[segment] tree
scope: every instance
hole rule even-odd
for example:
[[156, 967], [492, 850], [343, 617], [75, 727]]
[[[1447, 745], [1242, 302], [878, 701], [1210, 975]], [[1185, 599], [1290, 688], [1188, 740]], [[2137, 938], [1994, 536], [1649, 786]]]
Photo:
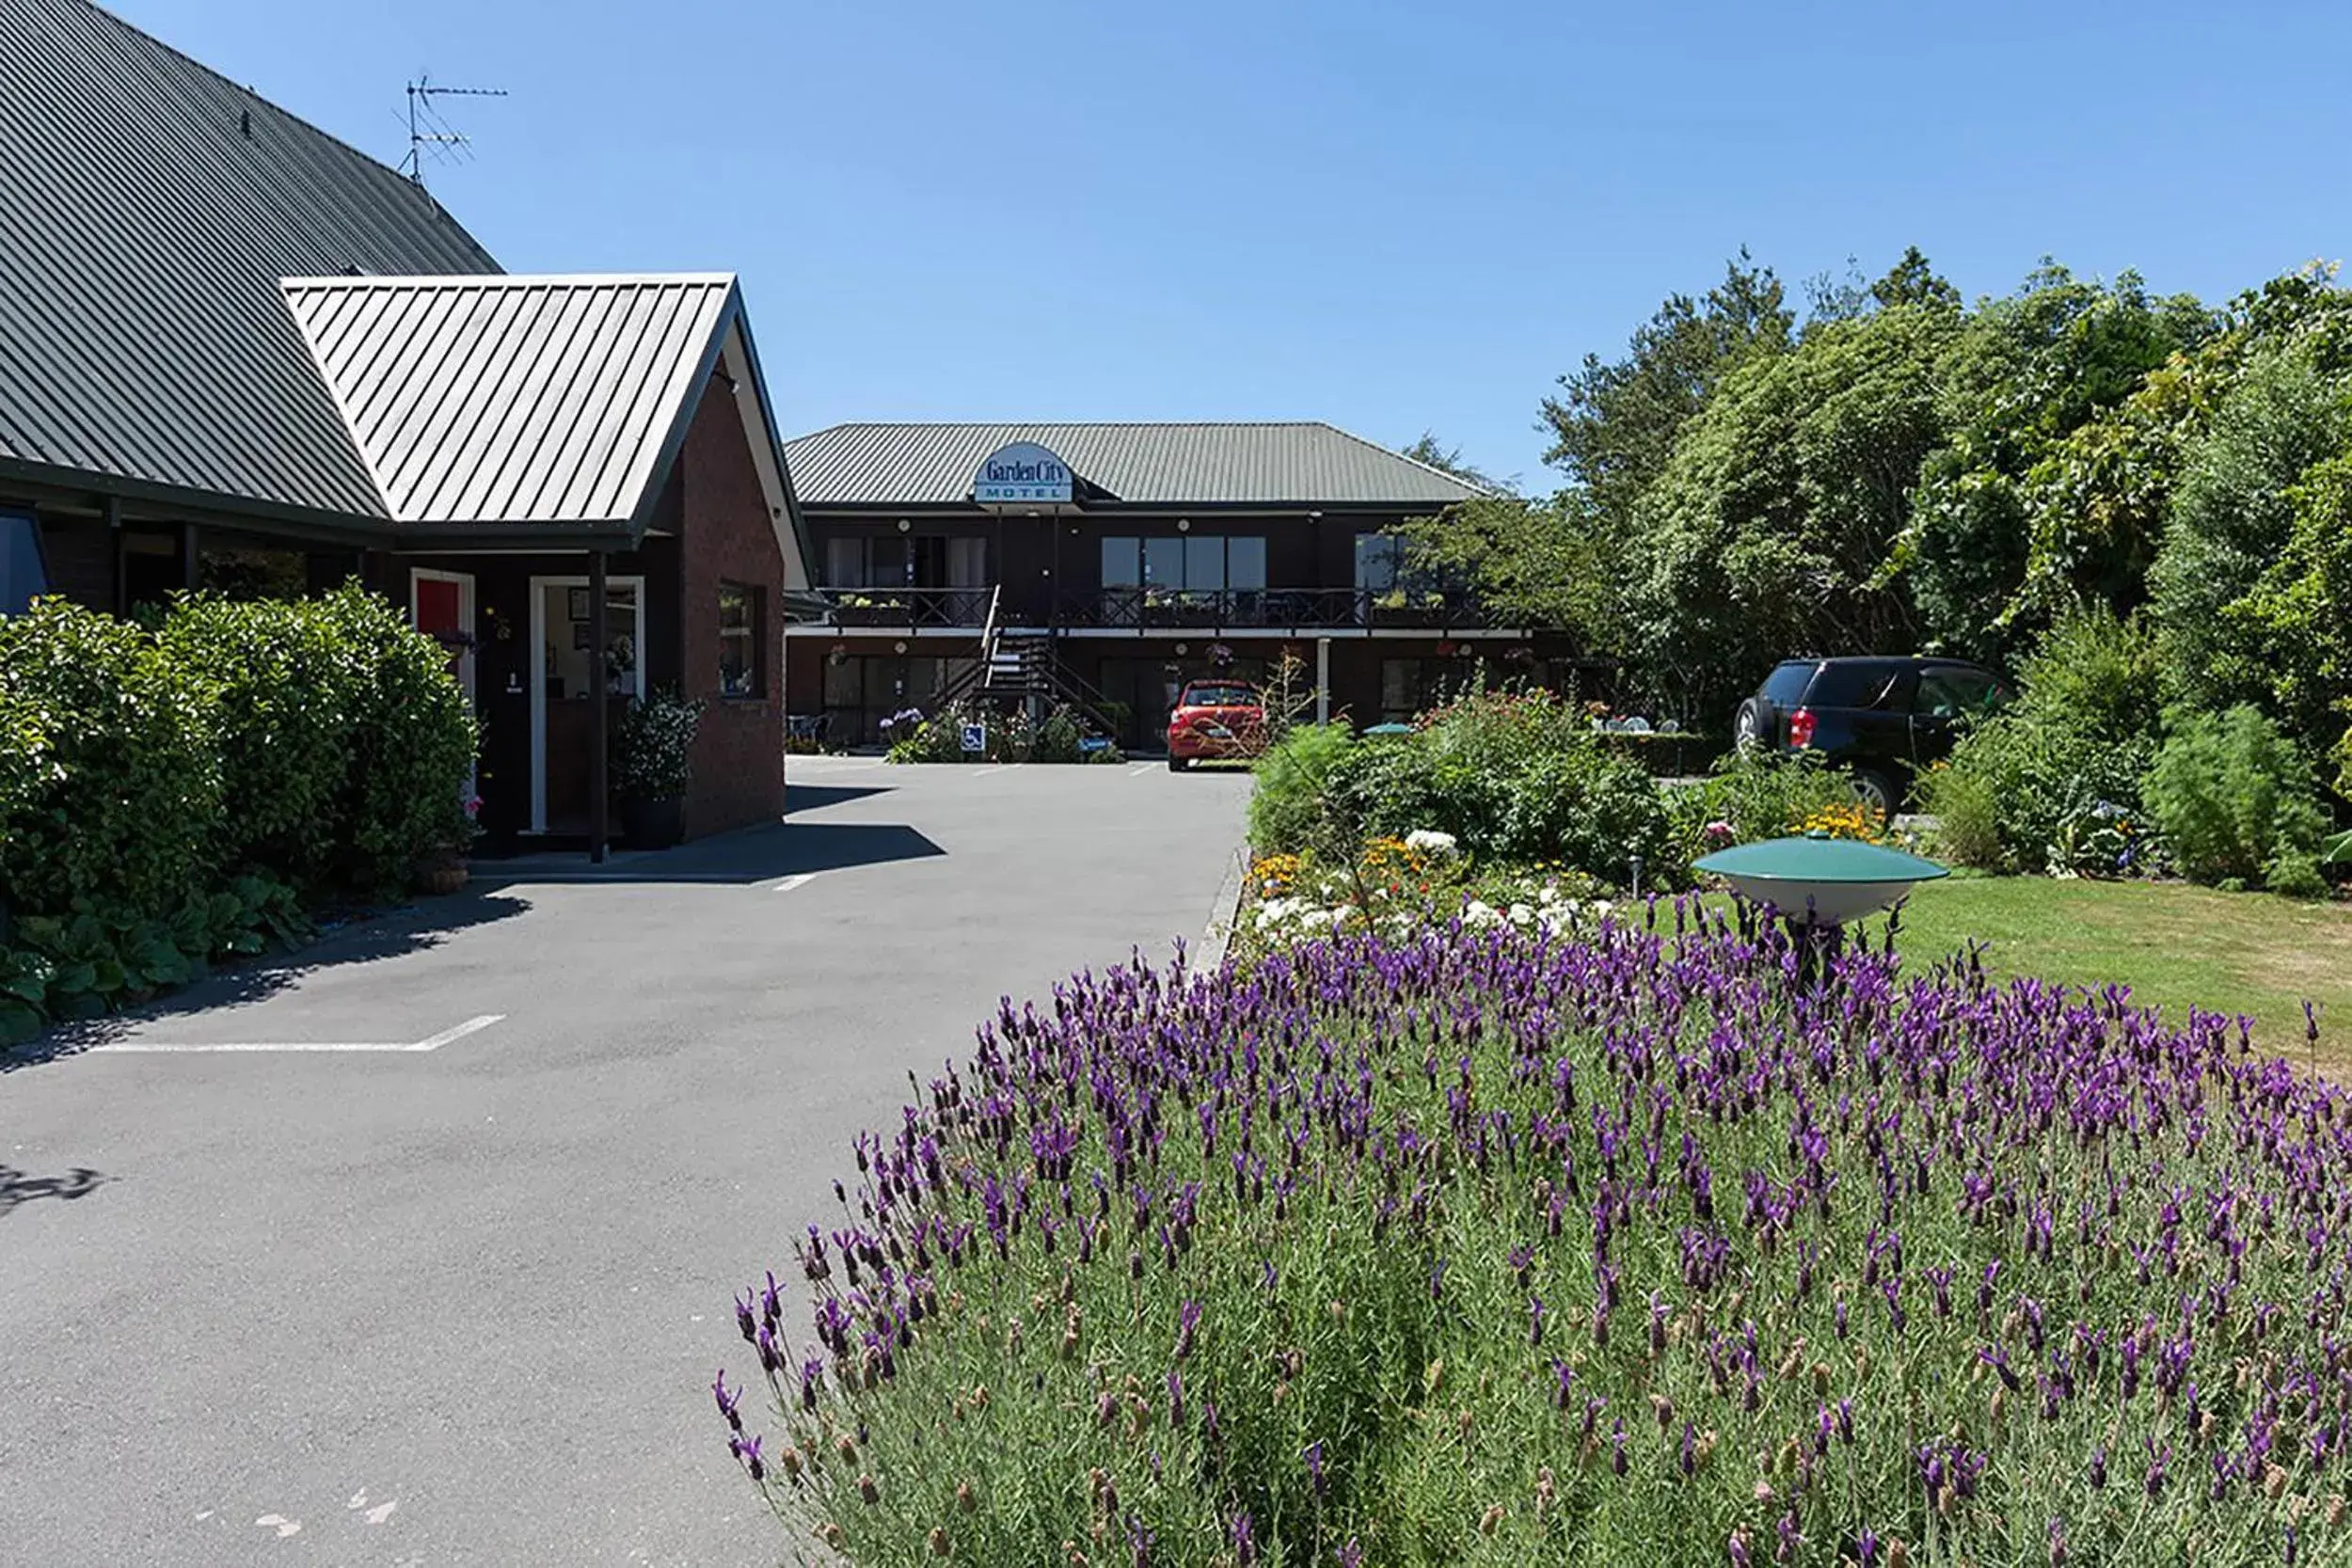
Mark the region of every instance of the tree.
[[1420, 436], [1401, 450], [1401, 455], [1444, 473], [1476, 488], [1501, 494], [1515, 494], [1516, 483], [1494, 478], [1466, 460], [1460, 448], [1445, 446], [1431, 430], [1424, 430]]
[[1459, 504], [1437, 516], [1409, 520], [1397, 531], [1407, 540], [1412, 565], [1438, 579], [1474, 582], [1484, 604], [1509, 624], [1565, 630], [1588, 652], [1613, 652], [1620, 641], [1619, 574], [1609, 557], [1582, 493], [1569, 490], [1543, 502], [1505, 495]]
[[1786, 353], [1791, 345], [1794, 318], [1774, 271], [1756, 264], [1745, 249], [1725, 266], [1724, 280], [1700, 299], [1675, 293], [1632, 335], [1627, 357], [1611, 363], [1588, 353], [1579, 372], [1560, 377], [1561, 393], [1543, 402], [1542, 417], [1555, 437], [1545, 457], [1588, 497], [1601, 527], [1613, 530], [1629, 522], [1639, 499], [1666, 466], [1682, 425], [1700, 411], [1724, 377], [1751, 357]]
[[1921, 463], [1945, 438], [1934, 398], [1934, 372], [1959, 325], [1958, 313], [1945, 306], [1904, 304], [1821, 325], [1788, 354], [1754, 358], [1727, 377], [1705, 408], [1683, 427], [1668, 466], [1644, 499], [1626, 552], [1633, 569], [1626, 639], [1636, 657], [1681, 688], [1684, 703], [1702, 710], [1724, 707], [1777, 659], [1795, 654], [1893, 651], [1915, 645], [1916, 628], [1908, 594], [1880, 569], [1907, 520]]

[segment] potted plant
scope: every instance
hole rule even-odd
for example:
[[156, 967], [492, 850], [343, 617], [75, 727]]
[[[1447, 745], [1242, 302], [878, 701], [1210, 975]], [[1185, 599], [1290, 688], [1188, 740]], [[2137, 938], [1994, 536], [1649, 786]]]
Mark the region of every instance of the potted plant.
[[632, 848], [669, 847], [682, 841], [684, 800], [691, 773], [691, 749], [705, 705], [684, 699], [673, 689], [630, 703], [614, 733], [612, 784], [621, 803], [624, 832]]

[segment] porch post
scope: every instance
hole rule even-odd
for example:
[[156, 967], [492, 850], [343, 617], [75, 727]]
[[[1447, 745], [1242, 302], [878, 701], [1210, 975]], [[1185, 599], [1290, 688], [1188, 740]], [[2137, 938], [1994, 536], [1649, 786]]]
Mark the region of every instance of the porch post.
[[605, 861], [608, 836], [609, 750], [610, 719], [606, 670], [609, 628], [607, 604], [607, 556], [601, 548], [590, 552], [589, 678], [591, 701], [589, 779], [589, 860], [597, 864]]
[[1315, 694], [1316, 722], [1320, 725], [1329, 723], [1329, 703], [1328, 673], [1330, 641], [1329, 637], [1318, 637], [1316, 643], [1316, 690]]
[[200, 588], [200, 556], [198, 526], [192, 522], [183, 524], [182, 533], [182, 560], [183, 570], [183, 587], [191, 592]]

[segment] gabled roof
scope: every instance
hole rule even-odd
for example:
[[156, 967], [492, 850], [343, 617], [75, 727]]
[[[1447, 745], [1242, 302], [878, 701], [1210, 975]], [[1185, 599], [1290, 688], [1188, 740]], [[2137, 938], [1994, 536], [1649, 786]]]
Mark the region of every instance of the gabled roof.
[[380, 489], [384, 508], [396, 523], [622, 523], [641, 521], [740, 306], [732, 275], [288, 278], [284, 295]]
[[382, 516], [384, 504], [278, 293], [281, 276], [344, 273], [496, 273], [497, 262], [419, 186], [84, 0], [0, 0], [0, 467], [55, 480], [76, 475], [252, 504], [255, 510], [359, 518]]
[[1084, 480], [1129, 504], [1234, 504], [1438, 507], [1475, 498], [1480, 492], [1438, 470], [1323, 422], [1239, 423], [861, 423], [837, 425], [793, 439], [785, 447], [803, 507], [947, 504], [966, 500], [982, 459], [1007, 443], [1031, 440], [1048, 448]]

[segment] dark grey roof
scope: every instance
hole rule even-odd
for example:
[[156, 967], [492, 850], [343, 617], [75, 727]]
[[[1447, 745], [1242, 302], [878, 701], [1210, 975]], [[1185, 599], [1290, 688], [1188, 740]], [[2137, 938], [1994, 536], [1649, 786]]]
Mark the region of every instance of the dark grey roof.
[[370, 466], [391, 515], [399, 523], [631, 522], [649, 500], [720, 350], [722, 334], [738, 311], [732, 274], [690, 275], [286, 279], [284, 295]]
[[495, 261], [414, 183], [105, 12], [75, 0], [0, 0], [0, 465], [63, 469], [318, 514], [379, 518], [386, 509], [278, 289], [282, 276], [346, 273], [494, 273]]
[[1479, 492], [1439, 471], [1320, 421], [1242, 423], [864, 423], [837, 425], [786, 443], [794, 484], [803, 507], [942, 504], [967, 499], [982, 459], [1008, 442], [1033, 441], [1049, 448], [1082, 479], [1127, 503], [1440, 506], [1474, 498]]

